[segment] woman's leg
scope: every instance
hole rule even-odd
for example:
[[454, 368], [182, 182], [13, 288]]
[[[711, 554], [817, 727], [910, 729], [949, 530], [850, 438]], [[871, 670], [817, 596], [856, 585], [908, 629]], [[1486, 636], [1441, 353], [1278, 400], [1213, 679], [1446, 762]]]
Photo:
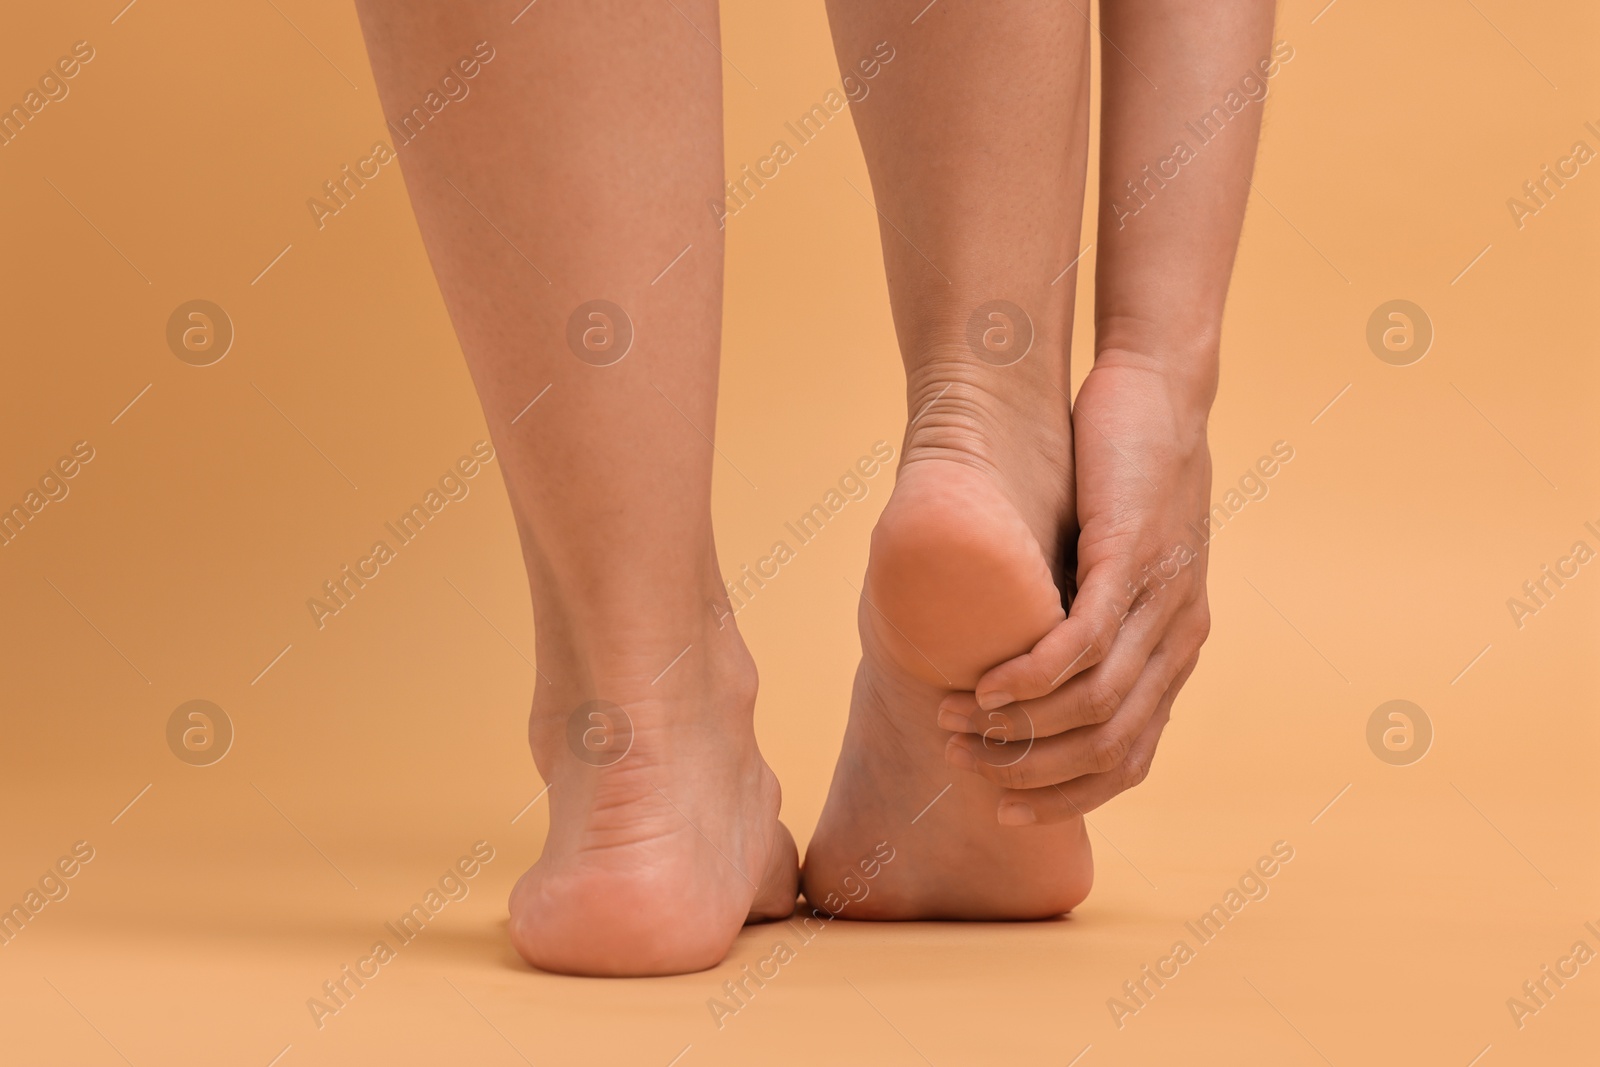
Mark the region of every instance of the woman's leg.
[[[779, 785], [757, 750], [752, 724], [756, 670], [726, 610], [710, 518], [723, 252], [721, 234], [704, 205], [722, 192], [720, 60], [713, 46], [719, 26], [715, 0], [639, 6], [615, 0], [537, 6], [511, 24], [504, 3], [358, 0], [385, 114], [415, 138], [397, 147], [425, 244], [481, 398], [519, 526], [534, 605], [539, 675], [528, 731], [536, 763], [549, 788], [550, 828], [543, 853], [511, 895], [511, 937], [524, 958], [546, 969], [585, 974], [665, 974], [709, 967], [722, 959], [745, 918], [787, 915], [795, 900], [795, 845], [778, 822]], [[418, 106], [427, 124], [404, 123]]]
[[980, 683], [976, 697], [1003, 719], [1014, 698], [1053, 734], [1052, 721], [1076, 727], [1042, 742], [1006, 776], [981, 766], [995, 782], [1017, 786], [1002, 802], [1001, 819], [1015, 823], [1073, 820], [1144, 778], [1178, 692], [1193, 670], [1210, 624], [1205, 582], [1211, 467], [1205, 427], [1217, 384], [1224, 301], [1241, 229], [1268, 83], [1295, 54], [1287, 42], [1272, 43], [1272, 0], [1102, 0], [1102, 29], [1118, 45], [1104, 67], [1094, 365], [1075, 398], [1079, 590], [1071, 616], [1023, 656], [993, 668]]
[[[808, 852], [804, 880], [809, 900], [849, 918], [1026, 918], [1068, 911], [1089, 891], [1091, 860], [1082, 820], [1043, 827], [1002, 827], [996, 820], [1002, 787], [946, 762], [969, 754], [940, 723], [940, 700], [952, 691], [971, 690], [984, 670], [1025, 650], [1064, 617], [1061, 589], [1075, 536], [1068, 356], [1084, 189], [1088, 118], [1088, 24], [1072, 5], [1005, 0], [980, 5], [906, 0], [867, 5], [836, 0], [828, 6], [841, 69], [860, 77], [859, 63], [893, 51], [854, 110], [878, 212], [893, 314], [907, 376], [908, 426], [896, 487], [875, 532], [860, 614], [863, 651], [844, 748], [820, 826]], [[974, 759], [1012, 761], [1020, 748], [980, 744]]]

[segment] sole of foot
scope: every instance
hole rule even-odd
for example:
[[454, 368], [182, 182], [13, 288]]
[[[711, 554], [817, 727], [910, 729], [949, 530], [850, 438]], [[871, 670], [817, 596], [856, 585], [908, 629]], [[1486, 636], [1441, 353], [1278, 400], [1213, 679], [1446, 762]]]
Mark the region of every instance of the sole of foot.
[[1082, 819], [1043, 826], [1006, 827], [996, 820], [1001, 788], [945, 761], [951, 734], [937, 724], [938, 704], [950, 691], [971, 689], [985, 670], [1027, 650], [1064, 617], [1061, 596], [1038, 536], [1041, 514], [1025, 515], [1017, 499], [1059, 512], [1071, 490], [1064, 473], [1058, 484], [1036, 487], [1040, 499], [1005, 480], [984, 463], [945, 458], [915, 459], [910, 448], [875, 533], [858, 617], [864, 656], [857, 672], [845, 740], [822, 818], [807, 854], [801, 881], [809, 903], [845, 918], [888, 920], [1026, 920], [1059, 916], [1082, 902], [1092, 883], [1092, 857]]
[[538, 969], [572, 975], [643, 976], [689, 973], [715, 966], [725, 957], [743, 925], [790, 916], [796, 903], [798, 858], [794, 839], [778, 819], [781, 797], [778, 782], [757, 748], [752, 722], [755, 693], [755, 670], [740, 646], [744, 662], [719, 670], [688, 660], [675, 666], [671, 686], [623, 681], [592, 688], [606, 696], [599, 702], [545, 688], [536, 694], [529, 736], [541, 774], [549, 785], [550, 828], [541, 857], [519, 880], [510, 896], [510, 937], [520, 956]]

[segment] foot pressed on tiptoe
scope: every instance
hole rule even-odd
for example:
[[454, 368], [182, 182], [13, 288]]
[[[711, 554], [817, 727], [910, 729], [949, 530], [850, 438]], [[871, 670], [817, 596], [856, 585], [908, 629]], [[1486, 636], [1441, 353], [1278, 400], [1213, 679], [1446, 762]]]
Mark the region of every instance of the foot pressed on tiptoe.
[[[875, 530], [858, 619], [864, 656], [856, 675], [846, 735], [824, 812], [807, 852], [801, 883], [810, 904], [849, 919], [1041, 919], [1069, 911], [1086, 897], [1092, 880], [1092, 857], [1082, 819], [1018, 827], [999, 823], [1000, 786], [946, 761], [952, 733], [938, 725], [940, 700], [953, 691], [971, 690], [984, 671], [1027, 650], [1064, 617], [1059, 555], [1072, 536], [1069, 414], [1059, 393], [979, 368], [951, 383], [910, 430], [896, 485]], [[1017, 758], [1014, 743], [994, 755], [995, 760]]]
[[735, 631], [697, 633], [687, 653], [653, 684], [650, 677], [672, 657], [667, 651], [643, 670], [597, 670], [591, 662], [543, 663], [530, 723], [530, 740], [540, 773], [549, 785], [550, 828], [541, 857], [519, 880], [510, 897], [510, 938], [523, 958], [540, 969], [577, 975], [636, 976], [687, 973], [719, 964], [745, 922], [784, 918], [792, 912], [797, 894], [797, 851], [791, 834], [779, 821], [779, 784], [757, 748], [752, 724], [756, 670]]

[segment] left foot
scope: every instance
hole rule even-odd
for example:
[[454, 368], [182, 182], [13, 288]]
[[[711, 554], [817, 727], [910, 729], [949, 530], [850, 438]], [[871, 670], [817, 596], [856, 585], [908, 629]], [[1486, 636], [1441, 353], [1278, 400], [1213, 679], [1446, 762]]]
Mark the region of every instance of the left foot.
[[[526, 961], [546, 971], [589, 976], [640, 976], [688, 973], [719, 964], [744, 923], [782, 918], [792, 913], [797, 893], [797, 853], [793, 839], [778, 818], [781, 797], [778, 782], [757, 748], [752, 723], [756, 670], [735, 630], [706, 628], [665, 678], [648, 679], [674, 641], [660, 641], [645, 673], [618, 670], [583, 657], [540, 656], [557, 682], [537, 684], [529, 734], [536, 762], [549, 788], [550, 828], [541, 858], [518, 881], [510, 897], [511, 941]], [[607, 628], [608, 661], [640, 661], [644, 655], [615, 656], [630, 632], [627, 622]], [[591, 714], [584, 701], [598, 692], [616, 703]]]

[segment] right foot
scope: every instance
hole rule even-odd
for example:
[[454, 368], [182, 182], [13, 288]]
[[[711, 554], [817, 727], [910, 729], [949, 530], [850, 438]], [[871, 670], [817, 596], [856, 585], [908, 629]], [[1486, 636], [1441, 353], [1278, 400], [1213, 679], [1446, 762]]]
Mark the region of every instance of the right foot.
[[[984, 671], [1025, 651], [1065, 617], [1061, 592], [1062, 546], [1072, 544], [1070, 422], [1065, 398], [1045, 383], [999, 367], [948, 366], [940, 401], [911, 427], [894, 490], [875, 531], [858, 619], [863, 647], [844, 744], [821, 821], [808, 849], [802, 879], [809, 903], [849, 919], [1032, 919], [1060, 915], [1083, 901], [1093, 880], [1091, 855], [1082, 818], [1041, 826], [1006, 826], [996, 818], [1003, 789], [947, 761], [953, 734], [939, 725], [940, 703], [952, 691], [971, 690]], [[918, 389], [932, 396], [938, 383], [913, 384], [911, 411], [919, 411]]]
[[[546, 971], [592, 976], [638, 976], [686, 973], [715, 966], [724, 958], [744, 923], [789, 916], [797, 898], [797, 852], [792, 836], [778, 820], [780, 787], [757, 748], [752, 724], [756, 670], [735, 630], [706, 626], [682, 658], [652, 683], [674, 654], [665, 645], [641, 670], [617, 669], [615, 657], [605, 672], [578, 661], [544, 664], [530, 720], [530, 740], [540, 773], [549, 785], [550, 827], [542, 855], [516, 884], [510, 899], [511, 941], [527, 962]], [[626, 710], [626, 721], [602, 707], [579, 708], [595, 698]]]

